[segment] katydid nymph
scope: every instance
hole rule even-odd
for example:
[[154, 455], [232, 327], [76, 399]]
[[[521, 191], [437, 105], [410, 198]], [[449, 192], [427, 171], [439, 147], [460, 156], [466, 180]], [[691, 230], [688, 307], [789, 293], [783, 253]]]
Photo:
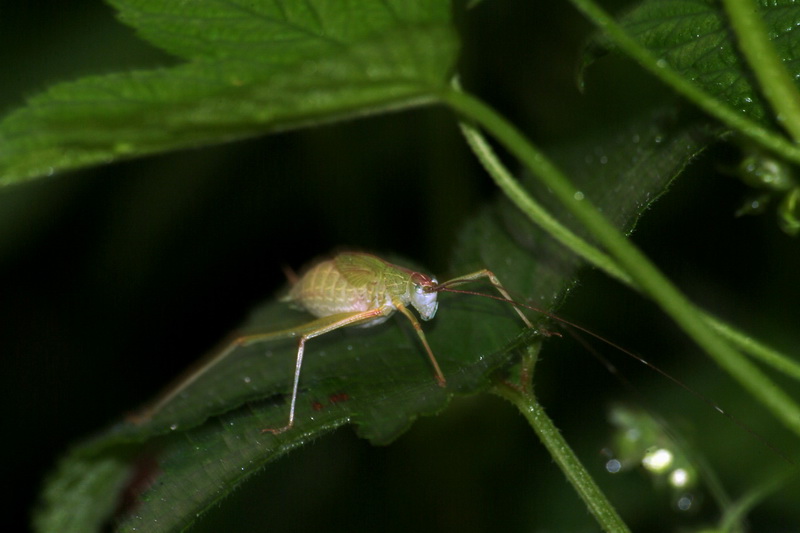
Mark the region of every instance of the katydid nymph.
[[[440, 387], [446, 387], [446, 379], [430, 346], [420, 323], [408, 307], [416, 309], [423, 321], [432, 320], [438, 309], [438, 293], [444, 291], [477, 295], [503, 301], [511, 305], [527, 328], [535, 328], [520, 308], [530, 309], [594, 337], [640, 362], [691, 393], [757, 438], [772, 450], [786, 458], [761, 436], [735, 417], [723, 410], [712, 401], [641, 357], [581, 326], [538, 308], [515, 301], [492, 271], [485, 269], [456, 277], [441, 283], [431, 276], [391, 263], [371, 254], [355, 252], [344, 252], [313, 265], [295, 279], [288, 293], [281, 300], [313, 315], [317, 319], [292, 328], [237, 337], [198, 368], [165, 392], [157, 401], [134, 418], [139, 423], [149, 420], [205, 373], [230, 355], [239, 347], [281, 339], [298, 339], [288, 420], [283, 427], [262, 429], [262, 433], [280, 434], [292, 428], [295, 422], [295, 413], [306, 341], [348, 326], [370, 327], [381, 324], [397, 311], [403, 314], [412, 325], [433, 369], [436, 382]], [[501, 296], [456, 289], [454, 287], [484, 279], [488, 280]], [[545, 336], [553, 333], [539, 331]]]
[[501, 296], [497, 299], [509, 302], [527, 327], [533, 328], [532, 324], [514, 301], [498, 279], [490, 270], [484, 269], [439, 283], [435, 278], [389, 262], [367, 253], [343, 252], [329, 259], [316, 263], [295, 280], [287, 295], [282, 300], [318, 318], [295, 328], [237, 337], [220, 352], [169, 390], [151, 407], [136, 418], [141, 421], [148, 420], [207, 371], [240, 347], [283, 338], [298, 338], [298, 343], [288, 421], [283, 427], [265, 429], [261, 431], [278, 434], [291, 429], [294, 424], [298, 389], [306, 341], [347, 326], [371, 327], [383, 323], [398, 310], [412, 325], [430, 361], [437, 385], [446, 387], [446, 379], [427, 340], [421, 325], [409, 307], [415, 308], [424, 322], [433, 319], [438, 307], [437, 292], [481, 279], [488, 279]]

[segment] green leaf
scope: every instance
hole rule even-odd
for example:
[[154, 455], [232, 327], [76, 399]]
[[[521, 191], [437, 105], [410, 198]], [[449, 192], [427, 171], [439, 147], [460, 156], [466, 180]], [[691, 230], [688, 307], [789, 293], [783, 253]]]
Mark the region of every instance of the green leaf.
[[268, 62], [272, 64], [290, 64], [309, 57], [340, 53], [343, 47], [357, 44], [387, 30], [449, 24], [451, 17], [450, 2], [439, 0], [390, 0], [379, 2], [372, 0], [316, 0], [304, 2], [266, 1], [242, 1], [196, 0], [190, 3], [158, 0], [108, 0], [118, 9], [120, 20], [136, 28], [141, 36], [158, 47], [186, 59], [212, 59], [235, 58]]
[[[436, 413], [445, 407], [452, 396], [478, 393], [515, 360], [517, 349], [532, 339], [532, 332], [521, 328], [521, 322], [506, 303], [466, 295], [442, 294], [439, 315], [423, 327], [448, 381], [446, 390], [436, 386], [431, 367], [412, 329], [401, 316], [372, 328], [349, 328], [312, 339], [307, 343], [294, 429], [279, 435], [263, 434], [260, 430], [285, 425], [296, 349], [294, 340], [269, 342], [241, 348], [199, 378], [151, 420], [140, 426], [126, 420], [77, 448], [64, 460], [50, 482], [51, 487], [73, 477], [78, 466], [89, 476], [109, 460], [127, 462], [133, 471], [142, 470], [136, 465], [153, 463], [146, 481], [124, 491], [136, 495], [135, 504], [123, 506], [117, 514], [119, 531], [179, 531], [262, 467], [292, 449], [351, 421], [358, 434], [379, 445], [397, 438], [418, 416]], [[586, 151], [561, 151], [564, 165], [572, 167], [588, 195], [608, 191], [599, 201], [627, 230], [674, 176], [710, 139], [703, 128], [679, 115], [659, 112], [625, 128], [613, 139], [606, 134], [585, 141], [599, 160], [585, 157]], [[464, 229], [453, 256], [452, 276], [489, 266], [512, 292], [531, 296], [534, 304], [552, 311], [575, 281], [580, 262], [502, 201], [479, 213]], [[305, 322], [309, 318], [274, 301], [255, 312], [244, 331], [270, 331]], [[37, 523], [45, 524], [68, 505], [93, 505], [89, 494], [80, 503], [52, 498], [40, 510]], [[105, 487], [92, 486], [99, 494], [121, 489], [109, 481]], [[93, 531], [88, 527], [74, 531]]]
[[209, 0], [192, 2], [119, 2], [123, 19], [135, 25], [151, 42], [193, 60], [175, 67], [90, 77], [56, 85], [29, 100], [26, 106], [10, 113], [0, 124], [0, 183], [7, 184], [66, 170], [169, 150], [219, 142], [430, 102], [432, 89], [448, 81], [457, 53], [458, 41], [450, 22], [450, 5], [446, 0], [411, 2], [339, 2], [332, 0], [304, 4], [308, 9], [283, 12], [281, 2], [220, 3]]
[[[108, 516], [117, 508], [121, 493], [128, 482], [133, 467], [130, 460], [122, 454], [117, 454], [85, 458], [76, 453], [62, 459], [56, 476], [49, 480], [40, 505], [49, 511], [35, 514], [34, 524], [37, 531], [75, 531], [100, 531]], [[90, 500], [92, 505], [86, 505]]]
[[[711, 0], [646, 0], [620, 19], [620, 23], [626, 31], [645, 46], [659, 60], [698, 85], [709, 94], [725, 102], [731, 107], [752, 118], [765, 123], [771, 123], [769, 108], [737, 47], [736, 39], [719, 4]], [[760, 13], [763, 18], [771, 40], [782, 62], [795, 79], [800, 75], [799, 42], [794, 21], [800, 20], [800, 6], [792, 0], [761, 0]], [[585, 58], [585, 65], [594, 60], [609, 43], [603, 38], [589, 49]]]

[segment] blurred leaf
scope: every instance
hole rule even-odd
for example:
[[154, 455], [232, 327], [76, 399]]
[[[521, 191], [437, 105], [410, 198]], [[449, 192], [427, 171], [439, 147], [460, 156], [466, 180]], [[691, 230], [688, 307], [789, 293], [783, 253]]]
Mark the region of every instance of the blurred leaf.
[[[120, 499], [120, 494], [129, 478], [132, 468], [129, 460], [123, 456], [112, 456], [85, 458], [74, 454], [63, 459], [59, 466], [58, 475], [49, 481], [42, 497], [41, 505], [56, 512], [37, 513], [33, 522], [37, 531], [100, 531], [107, 518], [116, 508]], [[92, 505], [86, 505], [90, 500]]]
[[[296, 343], [292, 340], [259, 344], [240, 349], [199, 378], [149, 422], [140, 426], [125, 421], [75, 449], [50, 481], [51, 487], [72, 476], [78, 460], [88, 476], [114, 458], [134, 465], [151, 456], [155, 462], [148, 484], [137, 487], [138, 500], [118, 513], [120, 531], [180, 531], [261, 467], [292, 449], [350, 421], [360, 435], [377, 444], [387, 444], [405, 430], [417, 416], [436, 413], [444, 408], [453, 394], [473, 394], [485, 389], [493, 375], [513, 362], [516, 349], [532, 337], [507, 304], [465, 295], [441, 294], [441, 313], [423, 328], [449, 382], [445, 390], [436, 385], [427, 359], [410, 327], [401, 316], [375, 328], [350, 328], [310, 340], [307, 347], [294, 429], [280, 435], [262, 434], [260, 429], [281, 426], [286, 422]], [[710, 138], [704, 127], [674, 113], [657, 113], [625, 128], [614, 138], [605, 133], [585, 142], [580, 150], [562, 150], [562, 162], [574, 170], [573, 176], [623, 227], [628, 228]], [[580, 262], [501, 201], [478, 215], [464, 227], [452, 261], [454, 276], [482, 267], [490, 267], [513, 293], [529, 295], [534, 305], [553, 310], [573, 284]], [[254, 314], [244, 331], [269, 331], [308, 321], [306, 316], [286, 309], [285, 305], [271, 301]], [[38, 524], [49, 524], [48, 517], [64, 511], [62, 505], [79, 505], [69, 500], [50, 499], [40, 511]], [[111, 483], [93, 488], [100, 494], [119, 489]], [[596, 155], [616, 154], [599, 160], [586, 156], [586, 146]], [[91, 506], [92, 497], [85, 497], [81, 504]], [[74, 531], [92, 531], [88, 524]]]
[[[713, 0], [645, 0], [619, 20], [624, 29], [651, 51], [654, 56], [699, 85], [702, 89], [752, 118], [766, 123], [772, 115], [737, 47], [736, 39], [727, 22], [721, 6]], [[784, 65], [795, 79], [800, 75], [800, 41], [795, 30], [796, 21], [800, 20], [800, 6], [792, 0], [776, 0], [760, 3], [760, 14], [763, 18], [773, 45]], [[584, 59], [584, 66], [590, 64], [611, 45], [606, 38], [602, 36], [590, 46]]]
[[56, 85], [29, 100], [28, 105], [9, 114], [0, 124], [0, 183], [7, 184], [60, 171], [174, 149], [196, 146], [425, 103], [431, 100], [431, 89], [448, 80], [458, 49], [457, 37], [450, 24], [450, 3], [445, 0], [406, 2], [340, 2], [333, 0], [306, 3], [298, 10], [265, 0], [254, 2], [220, 2], [204, 0], [189, 3], [152, 1], [118, 2], [123, 20], [135, 25], [148, 40], [193, 61], [170, 68], [95, 76]]

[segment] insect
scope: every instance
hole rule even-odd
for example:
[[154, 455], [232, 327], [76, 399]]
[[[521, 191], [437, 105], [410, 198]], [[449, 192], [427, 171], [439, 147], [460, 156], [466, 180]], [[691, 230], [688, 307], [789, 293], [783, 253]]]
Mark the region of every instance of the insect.
[[306, 341], [347, 326], [371, 327], [383, 323], [398, 310], [409, 320], [428, 356], [438, 385], [445, 388], [446, 381], [421, 325], [409, 307], [415, 308], [424, 322], [434, 318], [438, 308], [438, 291], [485, 278], [491, 282], [505, 301], [510, 302], [527, 327], [534, 327], [510, 296], [498, 279], [490, 270], [484, 269], [439, 283], [435, 278], [389, 262], [369, 253], [345, 252], [317, 263], [295, 280], [289, 292], [282, 300], [318, 318], [295, 328], [238, 337], [218, 354], [170, 390], [138, 419], [146, 421], [195, 381], [204, 373], [238, 348], [256, 343], [283, 338], [298, 338], [298, 343], [288, 421], [283, 427], [265, 429], [261, 431], [278, 434], [293, 428], [298, 389]]
[[[262, 429], [262, 433], [281, 434], [294, 426], [299, 383], [306, 341], [347, 326], [371, 327], [383, 323], [397, 311], [401, 312], [411, 323], [430, 360], [437, 384], [446, 387], [446, 379], [427, 340], [421, 325], [409, 307], [415, 308], [424, 322], [434, 318], [438, 308], [438, 292], [445, 291], [483, 296], [510, 303], [528, 328], [535, 328], [520, 308], [530, 309], [594, 337], [640, 362], [696, 396], [762, 442], [767, 447], [793, 465], [788, 458], [752, 429], [704, 396], [641, 357], [583, 327], [541, 309], [514, 301], [494, 273], [487, 269], [456, 277], [441, 283], [431, 276], [391, 263], [371, 254], [352, 252], [345, 252], [315, 264], [294, 280], [291, 289], [282, 300], [317, 317], [308, 323], [293, 328], [243, 336], [234, 339], [221, 351], [166, 392], [157, 402], [133, 419], [139, 423], [147, 421], [206, 372], [240, 347], [278, 339], [297, 338], [298, 343], [288, 420], [283, 427]], [[501, 296], [493, 296], [453, 287], [487, 278]], [[545, 335], [560, 334], [542, 331]]]

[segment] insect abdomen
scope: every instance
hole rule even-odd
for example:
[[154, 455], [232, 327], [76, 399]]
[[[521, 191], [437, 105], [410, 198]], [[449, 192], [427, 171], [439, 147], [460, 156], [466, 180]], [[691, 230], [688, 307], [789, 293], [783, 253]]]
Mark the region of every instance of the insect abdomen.
[[326, 260], [313, 267], [304, 274], [291, 289], [286, 299], [294, 303], [310, 313], [318, 317], [324, 317], [339, 313], [366, 311], [378, 306], [376, 295], [377, 280], [362, 287], [354, 287], [337, 268], [333, 260]]

